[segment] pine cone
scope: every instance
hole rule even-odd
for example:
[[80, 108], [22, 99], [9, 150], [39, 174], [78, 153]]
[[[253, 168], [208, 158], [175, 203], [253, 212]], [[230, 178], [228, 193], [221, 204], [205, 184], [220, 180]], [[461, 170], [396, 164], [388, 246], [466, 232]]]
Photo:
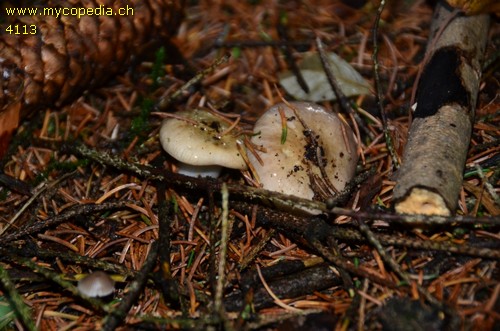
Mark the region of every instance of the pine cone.
[[[59, 106], [74, 99], [88, 89], [97, 86], [117, 73], [125, 70], [144, 45], [153, 39], [168, 38], [179, 24], [185, 0], [47, 0], [42, 5], [29, 7], [37, 9], [37, 15], [25, 16], [14, 15], [8, 16], [7, 8], [2, 9], [7, 21], [1, 25], [0, 46], [0, 116], [4, 117], [3, 121], [14, 121], [34, 110], [48, 106]], [[128, 15], [83, 15], [79, 17], [72, 15], [64, 15], [60, 13], [73, 13], [90, 8], [117, 11], [121, 8], [123, 14], [129, 8]], [[34, 34], [10, 34], [6, 31], [9, 26], [21, 32], [37, 32]], [[52, 15], [39, 15], [48, 9], [52, 9]], [[0, 117], [0, 136], [5, 124]], [[9, 7], [15, 9], [28, 7]], [[59, 17], [54, 16], [59, 11]]]

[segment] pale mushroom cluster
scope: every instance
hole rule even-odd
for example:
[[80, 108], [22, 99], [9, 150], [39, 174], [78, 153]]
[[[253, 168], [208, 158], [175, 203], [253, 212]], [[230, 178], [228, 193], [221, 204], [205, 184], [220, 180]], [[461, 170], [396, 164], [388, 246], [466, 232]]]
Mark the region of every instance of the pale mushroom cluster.
[[[278, 103], [266, 111], [256, 122], [250, 140], [253, 147], [247, 153], [250, 166], [258, 182], [266, 189], [303, 198], [322, 201], [341, 192], [354, 175], [358, 158], [355, 137], [351, 129], [335, 114], [316, 104], [304, 102]], [[164, 121], [160, 130], [160, 141], [164, 149], [179, 162], [178, 167], [180, 173], [192, 176], [205, 176], [218, 177], [221, 167], [245, 170], [247, 165], [242, 154], [242, 141], [233, 134], [227, 132], [230, 124], [214, 114], [204, 110], [196, 109], [177, 113], [175, 118], [169, 118]]]

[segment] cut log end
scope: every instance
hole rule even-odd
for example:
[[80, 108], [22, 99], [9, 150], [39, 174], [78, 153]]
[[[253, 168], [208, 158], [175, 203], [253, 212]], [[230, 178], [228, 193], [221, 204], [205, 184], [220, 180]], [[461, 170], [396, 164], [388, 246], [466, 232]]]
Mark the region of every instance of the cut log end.
[[451, 216], [451, 210], [447, 206], [444, 199], [438, 194], [424, 188], [413, 188], [406, 197], [395, 203], [394, 207], [396, 212], [402, 214], [419, 214], [430, 215]]

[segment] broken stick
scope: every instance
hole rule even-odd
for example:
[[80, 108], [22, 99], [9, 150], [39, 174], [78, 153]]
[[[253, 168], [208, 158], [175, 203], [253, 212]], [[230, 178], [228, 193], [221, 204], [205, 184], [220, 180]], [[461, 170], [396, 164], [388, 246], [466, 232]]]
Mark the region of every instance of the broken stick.
[[[467, 151], [470, 140], [481, 73], [481, 62], [486, 44], [489, 21], [489, 15], [465, 16], [458, 14], [445, 4], [438, 2], [435, 11], [431, 28], [431, 37], [428, 43], [426, 60], [417, 90], [414, 117], [410, 130], [409, 137], [403, 156], [403, 163], [397, 175], [397, 181], [393, 195], [394, 207], [397, 213], [439, 215], [451, 215], [456, 211]], [[449, 21], [450, 15], [457, 15]]]

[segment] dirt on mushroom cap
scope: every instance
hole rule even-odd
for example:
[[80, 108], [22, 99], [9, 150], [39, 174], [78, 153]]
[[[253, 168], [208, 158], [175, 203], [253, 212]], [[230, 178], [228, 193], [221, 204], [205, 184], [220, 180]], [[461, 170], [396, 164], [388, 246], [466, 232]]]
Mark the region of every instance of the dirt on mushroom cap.
[[[249, 158], [264, 188], [271, 190], [304, 198], [322, 200], [324, 196], [330, 194], [322, 177], [321, 166], [330, 182], [338, 192], [342, 190], [350, 179], [354, 176], [357, 160], [356, 143], [351, 129], [341, 121], [338, 116], [315, 104], [302, 102], [293, 102], [288, 105], [281, 103], [270, 108], [255, 124], [251, 142], [267, 152], [257, 151], [264, 164], [260, 164], [252, 153], [248, 153]], [[282, 144], [284, 130], [286, 130], [286, 138]], [[281, 112], [287, 123], [283, 123]]]

